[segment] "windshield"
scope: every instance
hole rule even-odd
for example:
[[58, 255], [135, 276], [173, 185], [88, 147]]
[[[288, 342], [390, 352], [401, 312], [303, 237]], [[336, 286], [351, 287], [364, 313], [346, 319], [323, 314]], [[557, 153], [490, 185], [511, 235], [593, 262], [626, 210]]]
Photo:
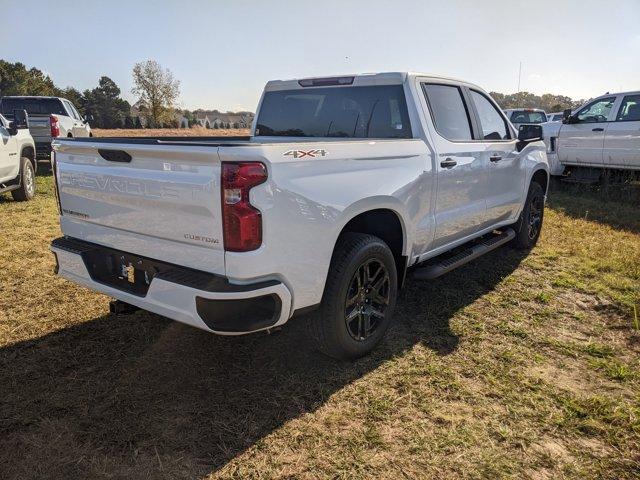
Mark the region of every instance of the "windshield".
[[547, 120], [546, 116], [544, 112], [532, 111], [514, 111], [511, 115], [510, 119], [512, 123], [516, 123], [520, 124], [524, 123], [533, 124], [545, 123]]
[[52, 114], [67, 115], [60, 100], [53, 98], [8, 98], [6, 97], [0, 100], [0, 111], [4, 114], [13, 115], [13, 110], [17, 109], [22, 110], [26, 110], [29, 115], [48, 115]]
[[355, 138], [411, 138], [411, 131], [403, 87], [399, 85], [382, 86], [309, 88], [283, 91], [274, 91], [265, 93], [256, 125], [256, 136], [334, 137]]

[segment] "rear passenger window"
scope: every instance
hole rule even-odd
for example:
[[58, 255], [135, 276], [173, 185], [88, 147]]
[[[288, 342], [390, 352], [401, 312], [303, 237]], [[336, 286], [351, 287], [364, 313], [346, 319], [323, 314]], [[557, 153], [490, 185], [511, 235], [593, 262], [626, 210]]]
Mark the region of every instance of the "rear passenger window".
[[476, 109], [481, 125], [483, 139], [488, 140], [497, 140], [510, 139], [511, 137], [505, 120], [491, 102], [482, 94], [471, 89], [471, 97]]
[[76, 116], [76, 114], [72, 106], [67, 100], [63, 101], [63, 102], [65, 105], [68, 112], [68, 116], [78, 119]]
[[457, 141], [472, 140], [472, 133], [469, 115], [460, 88], [455, 86], [432, 84], [423, 84], [423, 86], [428, 102], [437, 132], [449, 140]]
[[617, 116], [616, 121], [640, 121], [640, 95], [630, 95], [624, 97], [619, 111]]

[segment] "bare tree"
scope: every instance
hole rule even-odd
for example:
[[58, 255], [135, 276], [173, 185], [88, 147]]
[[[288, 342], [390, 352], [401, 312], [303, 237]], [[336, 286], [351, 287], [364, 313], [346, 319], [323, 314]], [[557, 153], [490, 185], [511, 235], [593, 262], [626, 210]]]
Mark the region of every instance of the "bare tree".
[[170, 70], [162, 68], [160, 64], [154, 60], [148, 60], [134, 65], [133, 72], [134, 87], [132, 89], [132, 93], [140, 96], [140, 100], [147, 108], [154, 126], [158, 126], [171, 120], [174, 106], [179, 94], [179, 88], [180, 82], [174, 78]]

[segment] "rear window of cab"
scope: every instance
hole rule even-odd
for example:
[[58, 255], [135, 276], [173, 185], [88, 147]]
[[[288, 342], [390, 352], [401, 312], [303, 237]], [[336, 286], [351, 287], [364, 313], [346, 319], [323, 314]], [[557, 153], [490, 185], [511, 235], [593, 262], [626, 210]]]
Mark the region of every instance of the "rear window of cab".
[[29, 115], [48, 115], [52, 114], [67, 115], [67, 114], [60, 100], [56, 98], [8, 98], [6, 97], [0, 100], [0, 111], [4, 114], [13, 115], [13, 109], [26, 110]]
[[353, 86], [299, 89], [265, 92], [256, 124], [255, 136], [327, 137], [392, 139], [411, 138], [412, 134], [404, 91], [402, 85], [386, 85], [382, 86]]

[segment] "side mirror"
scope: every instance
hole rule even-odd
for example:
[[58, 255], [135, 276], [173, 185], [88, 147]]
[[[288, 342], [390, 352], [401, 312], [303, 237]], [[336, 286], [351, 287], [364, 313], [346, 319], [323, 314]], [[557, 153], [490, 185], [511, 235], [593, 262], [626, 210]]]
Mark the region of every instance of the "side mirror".
[[572, 110], [570, 109], [565, 109], [563, 112], [563, 118], [562, 122], [566, 124], [568, 124], [573, 123]]
[[18, 130], [14, 121], [10, 121], [12, 122], [9, 122], [7, 130], [11, 136], [13, 136], [17, 135], [18, 131]]
[[86, 114], [83, 118], [84, 122], [87, 123], [94, 120], [94, 119], [93, 115], [89, 114]]
[[539, 124], [524, 124], [519, 126], [518, 139], [517, 146], [517, 150], [520, 151], [528, 144], [535, 141], [543, 140], [543, 127]]
[[13, 122], [15, 129], [29, 129], [29, 124], [28, 115], [25, 109], [14, 109], [13, 112]]

